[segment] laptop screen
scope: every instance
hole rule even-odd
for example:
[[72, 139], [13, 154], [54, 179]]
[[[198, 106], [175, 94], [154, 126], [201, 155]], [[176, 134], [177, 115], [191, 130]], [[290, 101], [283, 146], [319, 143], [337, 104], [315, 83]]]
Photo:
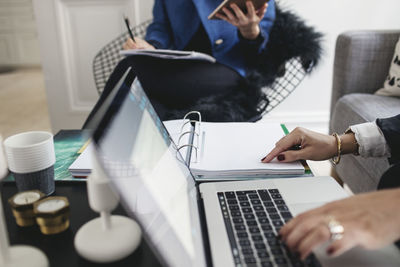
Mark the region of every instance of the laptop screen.
[[142, 227], [145, 237], [164, 263], [170, 266], [206, 266], [197, 200], [197, 193], [194, 181], [189, 170], [165, 128], [152, 107], [138, 80], [135, 80], [130, 87], [123, 85], [112, 102], [93, 137], [99, 161], [110, 178], [114, 187], [122, 199], [122, 203], [127, 211]]

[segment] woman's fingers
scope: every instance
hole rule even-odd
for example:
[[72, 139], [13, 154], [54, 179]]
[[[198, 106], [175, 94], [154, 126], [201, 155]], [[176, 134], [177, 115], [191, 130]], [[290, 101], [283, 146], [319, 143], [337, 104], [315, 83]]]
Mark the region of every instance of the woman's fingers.
[[326, 253], [330, 256], [338, 256], [342, 254], [352, 248], [358, 244], [358, 240], [357, 238], [353, 238], [348, 234], [350, 233], [345, 233], [342, 239], [332, 242], [330, 246], [329, 245], [326, 251]]
[[124, 50], [135, 49], [137, 48], [136, 45], [130, 37], [124, 44], [123, 47]]
[[[368, 248], [368, 244], [371, 245], [371, 240], [365, 237], [372, 233], [368, 233], [367, 229], [362, 229], [363, 227], [362, 223], [359, 222], [360, 217], [360, 213], [356, 213], [352, 212], [353, 213], [348, 214], [343, 217], [338, 215], [338, 222], [342, 225], [344, 230], [342, 238], [334, 241], [330, 244], [326, 250], [326, 253], [330, 256], [336, 256], [340, 255], [354, 247], [361, 244], [364, 248]], [[374, 237], [373, 242], [377, 241]], [[374, 247], [369, 248], [378, 248], [379, 246]]]
[[310, 233], [322, 223], [320, 219], [305, 218], [296, 223], [295, 227], [292, 227], [287, 233], [282, 236], [282, 238], [290, 249], [294, 251], [297, 251], [300, 244]]
[[283, 147], [275, 147], [268, 155], [261, 160], [264, 163], [268, 163], [272, 161], [276, 156], [285, 150]]
[[279, 233], [284, 241], [290, 233], [299, 226], [303, 224], [309, 220], [314, 224], [318, 224], [321, 217], [326, 215], [327, 209], [327, 205], [324, 205], [324, 206], [317, 208], [311, 210], [298, 215], [292, 219], [283, 226], [279, 232]]
[[256, 11], [256, 15], [260, 18], [258, 19], [262, 19], [264, 16], [267, 10], [268, 6], [267, 2], [265, 5]]
[[223, 11], [228, 19], [228, 22], [234, 25], [238, 24], [237, 23], [237, 19], [236, 18], [230, 10], [224, 7], [223, 10]]
[[246, 39], [253, 40], [257, 38], [260, 33], [260, 29], [259, 25], [261, 18], [258, 17], [257, 12], [254, 7], [251, 1], [247, 1], [246, 6], [247, 12], [241, 10], [238, 5], [234, 3], [230, 5], [230, 9], [224, 7], [222, 10], [224, 14], [221, 16], [217, 15], [217, 17], [224, 20], [238, 28], [242, 36]]
[[283, 152], [286, 151], [296, 145], [300, 145], [299, 140], [296, 134], [294, 133], [286, 136], [280, 139], [276, 144], [274, 149], [269, 153], [267, 155], [261, 162], [268, 163], [273, 159]]
[[229, 18], [226, 16], [220, 13], [217, 13], [216, 16], [218, 18], [226, 21], [229, 22]]
[[314, 248], [330, 239], [330, 233], [328, 228], [326, 224], [325, 223], [321, 223], [318, 225], [310, 231], [300, 240], [299, 241], [296, 249], [295, 249], [300, 256], [301, 259], [303, 260], [311, 253]]
[[235, 13], [236, 16], [238, 20], [244, 22], [242, 21], [247, 21], [247, 17], [246, 17], [241, 9], [234, 3], [235, 4], [231, 4], [230, 6]]
[[256, 11], [252, 2], [251, 1], [247, 1], [246, 3], [247, 11], [247, 17], [250, 18], [255, 17], [256, 15]]
[[293, 162], [299, 160], [301, 160], [312, 159], [313, 151], [313, 150], [311, 147], [307, 147], [299, 149], [295, 148], [296, 147], [292, 147], [287, 150], [283, 152], [278, 155], [278, 160], [281, 162]]
[[280, 162], [291, 162], [299, 160], [304, 158], [303, 156], [304, 152], [301, 150], [296, 151], [296, 150], [289, 150], [279, 154], [277, 157]]

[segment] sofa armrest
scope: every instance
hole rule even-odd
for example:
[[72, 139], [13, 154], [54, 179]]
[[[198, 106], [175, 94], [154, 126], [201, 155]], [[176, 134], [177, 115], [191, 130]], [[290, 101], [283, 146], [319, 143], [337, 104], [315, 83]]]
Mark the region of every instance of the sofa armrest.
[[400, 35], [400, 30], [385, 31], [352, 31], [343, 33], [339, 35], [336, 44], [334, 64], [333, 81], [331, 104], [331, 115], [333, 114], [333, 110], [338, 99], [345, 94], [356, 93], [374, 93], [377, 89], [381, 88], [388, 74], [390, 63], [394, 53], [394, 49]]

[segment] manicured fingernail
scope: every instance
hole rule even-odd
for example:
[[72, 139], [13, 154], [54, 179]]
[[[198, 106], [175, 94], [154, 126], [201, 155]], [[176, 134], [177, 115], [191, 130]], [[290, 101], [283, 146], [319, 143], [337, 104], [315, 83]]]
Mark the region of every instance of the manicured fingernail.
[[334, 252], [334, 249], [333, 248], [329, 248], [327, 251], [327, 253], [330, 257]]
[[279, 154], [277, 158], [278, 160], [279, 161], [284, 161], [285, 159], [285, 157], [282, 153], [280, 156]]
[[265, 155], [265, 157], [260, 160], [263, 161], [264, 161], [266, 157]]

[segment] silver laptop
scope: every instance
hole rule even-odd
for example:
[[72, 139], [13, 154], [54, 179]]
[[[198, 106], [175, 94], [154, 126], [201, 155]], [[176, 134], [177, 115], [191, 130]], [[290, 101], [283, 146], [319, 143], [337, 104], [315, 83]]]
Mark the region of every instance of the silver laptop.
[[395, 246], [389, 246], [382, 250], [366, 251], [360, 248], [356, 248], [337, 258], [331, 258], [326, 255], [323, 245], [315, 251], [305, 262], [301, 262], [286, 249], [285, 245], [276, 240], [277, 233], [284, 223], [297, 214], [330, 201], [346, 197], [346, 192], [330, 177], [284, 178], [234, 182], [225, 182], [196, 184], [190, 171], [150, 103], [137, 79], [131, 84], [133, 74], [129, 71], [123, 78], [122, 84], [99, 121], [93, 136], [97, 158], [112, 182], [113, 187], [120, 196], [122, 203], [129, 215], [141, 225], [145, 238], [165, 266], [321, 266], [400, 266], [400, 254]]

